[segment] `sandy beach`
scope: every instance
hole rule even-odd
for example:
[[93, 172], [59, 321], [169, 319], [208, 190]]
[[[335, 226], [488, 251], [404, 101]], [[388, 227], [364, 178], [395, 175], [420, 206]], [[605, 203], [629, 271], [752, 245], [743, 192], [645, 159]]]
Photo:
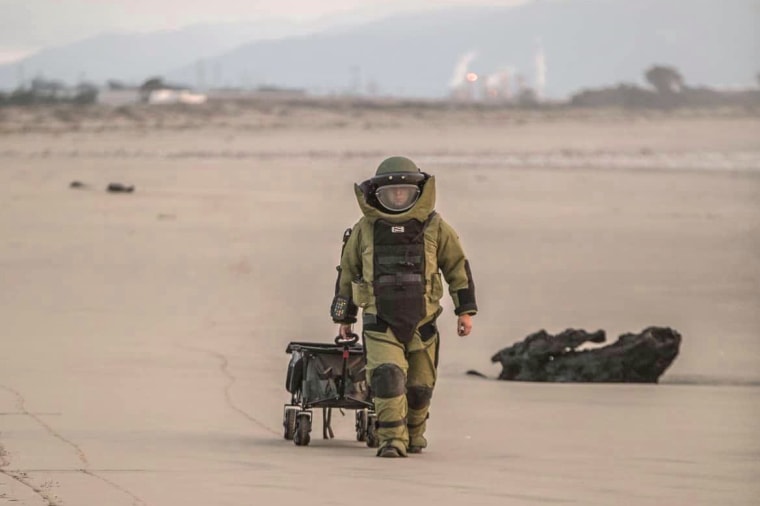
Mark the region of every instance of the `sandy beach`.
[[[239, 108], [211, 104], [204, 108], [93, 110], [83, 115], [68, 109], [3, 110], [0, 122], [0, 505], [60, 506], [308, 504], [641, 505], [754, 505], [760, 496], [760, 117], [744, 112], [659, 113], [453, 109], [284, 104]], [[290, 399], [284, 386], [289, 341], [330, 341], [337, 332], [329, 317], [342, 232], [360, 218], [351, 185], [368, 177], [384, 157], [406, 154], [438, 179], [438, 211], [457, 229], [472, 264], [480, 309], [471, 337], [458, 338], [450, 299], [445, 302], [439, 382], [432, 403], [427, 452], [401, 460], [379, 459], [353, 436], [353, 412], [334, 415], [335, 440], [323, 441], [316, 423], [310, 447], [297, 447], [282, 438], [282, 407]], [[605, 329], [610, 339], [652, 325], [670, 326], [683, 334], [681, 353], [657, 385], [593, 385], [502, 382], [465, 375], [472, 368], [494, 378], [500, 370], [489, 357], [536, 330]], [[136, 186], [133, 194], [112, 194], [103, 190], [112, 181]]]

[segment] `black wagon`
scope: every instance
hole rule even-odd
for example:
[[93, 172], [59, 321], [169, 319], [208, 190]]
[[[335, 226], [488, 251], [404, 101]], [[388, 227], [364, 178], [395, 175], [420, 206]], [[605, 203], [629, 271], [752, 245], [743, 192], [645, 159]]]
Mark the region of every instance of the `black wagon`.
[[313, 410], [321, 408], [323, 417], [323, 439], [334, 438], [331, 422], [333, 409], [346, 410], [355, 410], [356, 441], [366, 442], [368, 447], [377, 447], [379, 442], [375, 431], [376, 415], [365, 375], [366, 361], [362, 344], [358, 343], [358, 335], [352, 333], [347, 339], [337, 336], [333, 343], [290, 342], [285, 351], [291, 355], [286, 376], [286, 389], [291, 395], [290, 403], [285, 404], [283, 417], [284, 437], [299, 446], [309, 445], [313, 418]]

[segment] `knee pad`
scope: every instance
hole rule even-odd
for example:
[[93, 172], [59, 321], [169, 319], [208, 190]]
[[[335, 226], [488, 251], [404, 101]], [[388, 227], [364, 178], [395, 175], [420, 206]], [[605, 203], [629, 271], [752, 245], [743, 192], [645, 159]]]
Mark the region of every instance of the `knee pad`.
[[415, 385], [408, 387], [407, 394], [408, 408], [418, 410], [427, 407], [430, 403], [432, 397], [433, 391], [431, 387]]
[[373, 370], [371, 377], [371, 386], [374, 396], [381, 398], [391, 398], [396, 397], [405, 393], [406, 389], [405, 385], [406, 379], [404, 372], [398, 365], [387, 363], [379, 366]]

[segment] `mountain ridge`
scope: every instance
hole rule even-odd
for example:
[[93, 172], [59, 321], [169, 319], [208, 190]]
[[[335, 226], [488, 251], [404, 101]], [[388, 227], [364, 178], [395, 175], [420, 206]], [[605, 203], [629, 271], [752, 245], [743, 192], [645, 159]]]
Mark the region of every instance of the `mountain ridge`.
[[[643, 70], [656, 63], [676, 66], [689, 84], [713, 86], [754, 85], [760, 66], [760, 31], [756, 28], [760, 3], [756, 0], [640, 0], [635, 3], [594, 0], [578, 0], [561, 2], [541, 0], [511, 7], [447, 7], [426, 11], [399, 14], [357, 25], [334, 27], [312, 33], [292, 33], [289, 37], [249, 40], [240, 39], [215, 52], [206, 42], [206, 54], [197, 49], [189, 59], [145, 60], [153, 63], [129, 78], [119, 74], [118, 65], [112, 65], [110, 79], [133, 80], [159, 74], [171, 81], [196, 86], [252, 87], [266, 85], [301, 88], [319, 94], [356, 92], [426, 97], [446, 96], [456, 63], [471, 50], [478, 54], [471, 64], [472, 70], [484, 75], [510, 68], [514, 79], [518, 72], [528, 84], [535, 84], [535, 57], [539, 46], [543, 47], [548, 68], [546, 92], [549, 97], [564, 97], [580, 89], [623, 82], [642, 82]], [[8, 66], [0, 66], [0, 87], [8, 87]], [[131, 67], [138, 67], [140, 52], [132, 51]], [[104, 80], [101, 76], [85, 70], [87, 79]], [[203, 42], [186, 42], [186, 51], [190, 46], [204, 48]], [[43, 71], [46, 78], [62, 78], [54, 72]], [[88, 62], [107, 58], [90, 56]], [[167, 48], [181, 43], [166, 41]], [[110, 56], [108, 60], [118, 62], [118, 57]], [[69, 80], [78, 77], [69, 72]]]

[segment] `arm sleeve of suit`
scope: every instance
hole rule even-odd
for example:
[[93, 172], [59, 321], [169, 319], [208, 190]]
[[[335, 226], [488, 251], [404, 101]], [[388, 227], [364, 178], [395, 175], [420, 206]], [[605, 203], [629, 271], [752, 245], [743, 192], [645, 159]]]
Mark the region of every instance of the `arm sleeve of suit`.
[[437, 257], [439, 266], [446, 281], [455, 307], [456, 315], [467, 314], [473, 315], [477, 313], [477, 307], [475, 295], [475, 287], [469, 263], [466, 257], [458, 236], [452, 227], [445, 222], [441, 220]]
[[360, 278], [362, 273], [360, 243], [359, 237], [360, 233], [356, 225], [351, 232], [342, 250], [340, 265], [338, 267], [338, 273], [335, 290], [335, 294], [330, 310], [332, 319], [336, 323], [355, 323], [357, 319], [358, 307], [352, 302], [352, 293], [351, 282], [353, 279]]

